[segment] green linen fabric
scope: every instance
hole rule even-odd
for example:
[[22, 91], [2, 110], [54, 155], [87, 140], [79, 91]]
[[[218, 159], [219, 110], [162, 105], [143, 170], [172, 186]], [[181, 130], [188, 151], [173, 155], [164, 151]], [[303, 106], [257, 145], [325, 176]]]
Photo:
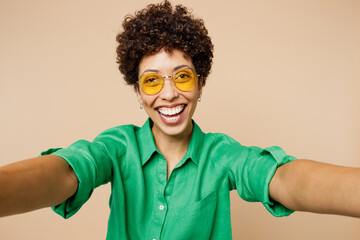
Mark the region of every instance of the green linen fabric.
[[168, 180], [167, 177], [167, 163], [165, 158], [158, 150], [155, 144], [151, 129], [153, 123], [149, 118], [141, 128], [133, 125], [126, 125], [115, 127], [105, 131], [99, 135], [91, 142], [84, 140], [77, 141], [65, 149], [58, 148], [45, 151], [41, 155], [52, 154], [62, 157], [73, 169], [79, 181], [77, 193], [58, 206], [53, 207], [54, 211], [63, 217], [68, 218], [75, 214], [89, 198], [96, 187], [111, 181], [110, 214], [108, 224], [107, 239], [174, 239], [231, 239], [230, 191], [236, 189], [240, 197], [247, 201], [256, 202], [261, 202], [270, 213], [277, 217], [290, 215], [293, 211], [270, 199], [268, 186], [274, 174], [277, 167], [296, 158], [288, 155], [279, 147], [275, 146], [263, 149], [256, 147], [249, 147], [243, 146], [225, 134], [217, 133], [203, 133], [197, 124], [193, 120], [193, 131], [190, 143], [186, 153], [173, 170]]

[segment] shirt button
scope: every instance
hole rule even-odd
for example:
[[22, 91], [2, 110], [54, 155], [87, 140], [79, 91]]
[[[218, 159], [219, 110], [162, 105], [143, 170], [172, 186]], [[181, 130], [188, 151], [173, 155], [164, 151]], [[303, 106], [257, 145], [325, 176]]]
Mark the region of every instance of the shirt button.
[[162, 205], [160, 205], [159, 208], [160, 210], [164, 210], [164, 206]]

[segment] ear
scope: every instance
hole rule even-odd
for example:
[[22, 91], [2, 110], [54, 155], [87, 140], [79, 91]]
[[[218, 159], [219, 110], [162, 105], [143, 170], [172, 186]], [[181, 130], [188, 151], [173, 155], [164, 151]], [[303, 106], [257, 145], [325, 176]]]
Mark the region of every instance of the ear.
[[200, 76], [200, 78], [198, 82], [199, 95], [200, 94], [202, 94], [203, 84], [203, 80], [204, 80], [202, 76]]
[[137, 88], [135, 91], [139, 104], [143, 104], [141, 94], [140, 95], [140, 90]]

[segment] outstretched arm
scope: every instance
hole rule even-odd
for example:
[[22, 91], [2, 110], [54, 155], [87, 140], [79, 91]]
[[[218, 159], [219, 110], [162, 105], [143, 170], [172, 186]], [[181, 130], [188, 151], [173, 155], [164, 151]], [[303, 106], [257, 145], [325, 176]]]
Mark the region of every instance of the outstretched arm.
[[77, 191], [78, 181], [76, 176], [69, 165], [60, 157], [52, 155], [47, 155], [11, 164], [0, 168], [0, 217], [10, 215], [22, 213], [46, 207], [57, 205], [71, 196]]
[[356, 217], [360, 217], [360, 169], [356, 168], [344, 167], [307, 160], [297, 160], [283, 165], [279, 167], [269, 185], [271, 198], [276, 201], [293, 210], [344, 215]]

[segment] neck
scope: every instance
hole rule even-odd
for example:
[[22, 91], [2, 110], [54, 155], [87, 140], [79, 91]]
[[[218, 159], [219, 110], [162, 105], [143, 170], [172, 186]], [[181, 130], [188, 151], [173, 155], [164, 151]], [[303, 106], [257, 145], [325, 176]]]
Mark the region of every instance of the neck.
[[152, 130], [154, 137], [155, 143], [159, 151], [163, 154], [167, 161], [169, 165], [175, 166], [181, 159], [185, 154], [189, 145], [193, 129], [192, 123], [189, 128], [180, 135], [168, 135], [160, 130], [154, 125]]

